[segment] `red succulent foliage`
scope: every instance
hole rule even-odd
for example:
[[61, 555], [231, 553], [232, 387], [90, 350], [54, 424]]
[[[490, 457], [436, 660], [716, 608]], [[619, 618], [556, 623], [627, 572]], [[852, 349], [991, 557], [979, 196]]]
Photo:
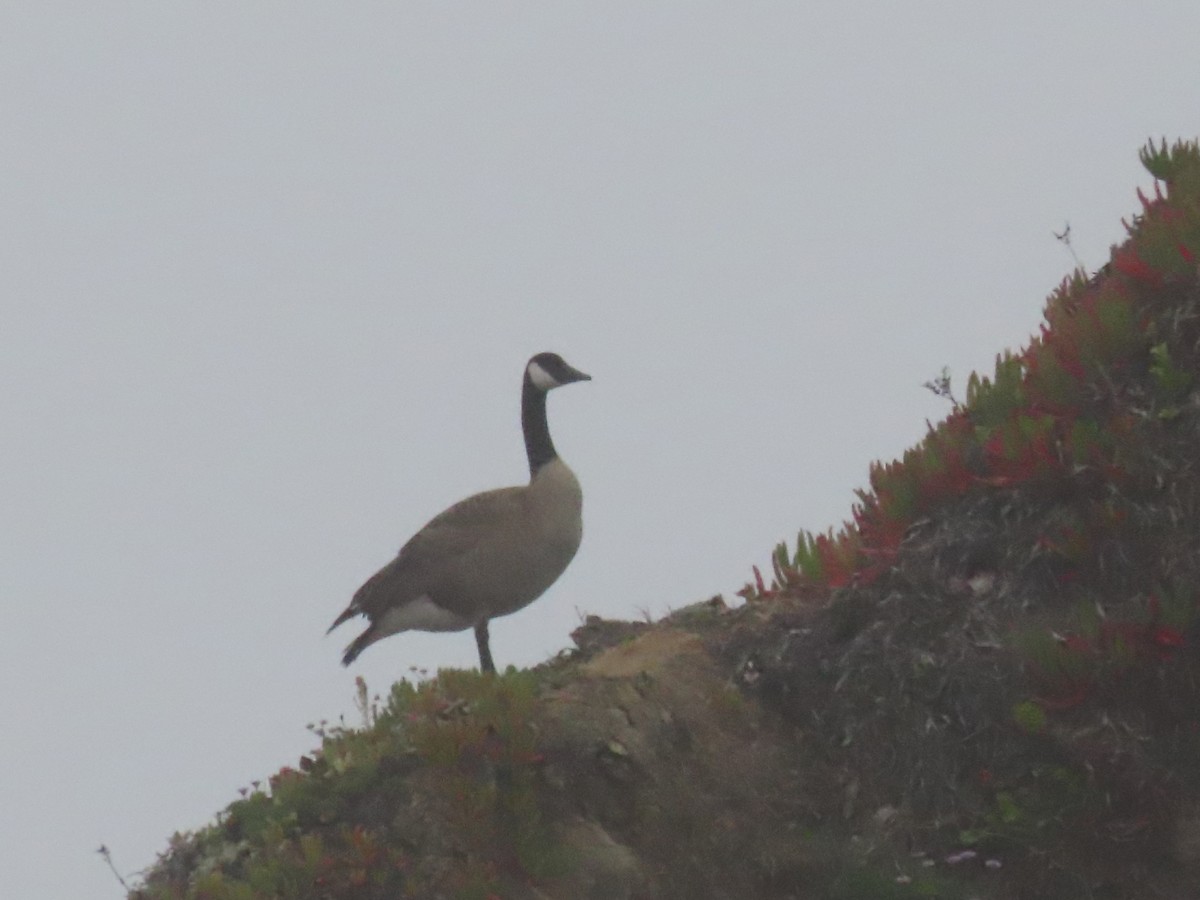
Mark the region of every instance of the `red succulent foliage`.
[[1128, 246], [1114, 252], [1112, 263], [1114, 269], [1132, 280], [1143, 282], [1152, 287], [1161, 286], [1162, 280], [1161, 274], [1156, 271], [1144, 260], [1140, 257], [1136, 249]]
[[[835, 587], [872, 582], [890, 569], [912, 522], [975, 490], [1013, 489], [1049, 479], [1067, 480], [1086, 469], [1110, 479], [1126, 476], [1121, 444], [1136, 437], [1137, 425], [1121, 410], [1113, 375], [1127, 373], [1147, 355], [1153, 318], [1146, 291], [1160, 288], [1181, 264], [1194, 266], [1200, 242], [1200, 214], [1191, 206], [1181, 206], [1171, 188], [1165, 196], [1157, 181], [1152, 196], [1138, 192], [1141, 211], [1128, 226], [1130, 239], [1113, 250], [1109, 266], [1090, 279], [1078, 272], [1064, 281], [1048, 299], [1039, 333], [1021, 353], [998, 358], [993, 379], [971, 377], [965, 403], [960, 404], [900, 459], [870, 466], [869, 490], [859, 491], [852, 520], [835, 534], [802, 538], [794, 556], [776, 561], [776, 579], [769, 587], [756, 568], [755, 582], [743, 591], [744, 597], [769, 598], [790, 587], [812, 583]], [[1178, 182], [1169, 151], [1151, 148], [1142, 154], [1147, 168], [1170, 187]]]

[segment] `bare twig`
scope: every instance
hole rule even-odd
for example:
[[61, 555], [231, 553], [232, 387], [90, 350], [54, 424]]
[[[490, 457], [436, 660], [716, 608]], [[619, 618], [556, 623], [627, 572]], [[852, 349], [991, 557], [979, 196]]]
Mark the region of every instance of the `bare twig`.
[[370, 729], [373, 725], [372, 709], [367, 685], [365, 679], [361, 676], [356, 676], [355, 683], [356, 691], [355, 700], [355, 704], [361, 715], [364, 729]]
[[1073, 259], [1077, 268], [1085, 272], [1088, 271], [1074, 249], [1071, 238], [1071, 227], [1069, 221], [1066, 223], [1062, 232], [1052, 232], [1056, 240], [1065, 245]]
[[961, 404], [953, 392], [951, 382], [951, 375], [949, 367], [944, 366], [937, 377], [924, 383], [922, 386], [937, 396], [950, 401], [955, 409], [961, 408]]
[[129, 886], [125, 880], [118, 871], [113, 862], [110, 851], [105, 844], [101, 844], [96, 852], [102, 857], [126, 893], [130, 892]]

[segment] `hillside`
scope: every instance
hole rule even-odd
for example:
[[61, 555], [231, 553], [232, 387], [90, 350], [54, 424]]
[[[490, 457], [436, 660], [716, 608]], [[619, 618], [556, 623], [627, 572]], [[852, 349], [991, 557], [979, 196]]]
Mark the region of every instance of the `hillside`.
[[973, 377], [946, 417], [898, 461], [872, 467], [870, 483], [844, 528], [775, 549], [773, 579], [758, 575], [735, 610], [716, 597], [653, 624], [589, 621], [573, 635], [577, 648], [534, 670], [495, 677], [449, 670], [418, 686], [400, 682], [381, 698], [361, 694], [362, 728], [316, 728], [320, 746], [195, 834], [179, 835], [130, 896], [136, 900], [524, 898], [1184, 898], [1200, 884], [1200, 398], [1200, 147], [1163, 144], [1141, 154], [1157, 183], [1106, 266], [1092, 278], [1078, 272], [1049, 296], [1040, 335], [1019, 352], [1001, 354], [991, 378]]

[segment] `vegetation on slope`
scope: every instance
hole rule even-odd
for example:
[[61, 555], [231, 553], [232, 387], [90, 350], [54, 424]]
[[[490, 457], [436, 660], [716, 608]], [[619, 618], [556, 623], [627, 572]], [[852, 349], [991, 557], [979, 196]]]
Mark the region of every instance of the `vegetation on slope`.
[[[1049, 297], [1041, 334], [1019, 353], [1000, 356], [992, 379], [971, 378], [965, 399], [899, 462], [875, 466], [851, 521], [836, 535], [801, 535], [794, 553], [777, 547], [773, 585], [759, 579], [743, 593], [757, 605], [772, 599], [803, 624], [783, 634], [778, 621], [741, 644], [759, 695], [809, 731], [806, 747], [861, 809], [893, 808], [906, 842], [958, 843], [1015, 861], [1028, 896], [1182, 896], [1171, 886], [1200, 860], [1197, 598], [1200, 581], [1200, 455], [1200, 299], [1196, 261], [1200, 250], [1200, 153], [1194, 143], [1145, 148], [1142, 161], [1159, 182], [1106, 267], [1091, 280], [1077, 273]], [[823, 598], [832, 590], [832, 602], [816, 615], [796, 615], [796, 600]]]
[[418, 687], [401, 682], [383, 699], [362, 698], [364, 728], [317, 728], [322, 747], [233, 804], [207, 829], [177, 838], [131, 896], [140, 900], [232, 900], [236, 898], [1106, 897], [1187, 896], [1200, 875], [1200, 473], [1200, 280], [1200, 150], [1192, 143], [1142, 151], [1157, 187], [1095, 278], [1078, 272], [1050, 296], [1041, 333], [1025, 350], [1000, 356], [992, 378], [971, 377], [964, 400], [900, 461], [874, 467], [851, 521], [837, 534], [801, 535], [795, 549], [776, 548], [773, 581], [757, 576], [737, 611], [713, 600], [653, 625], [591, 622], [575, 635], [579, 650], [536, 670], [496, 677], [449, 671]]

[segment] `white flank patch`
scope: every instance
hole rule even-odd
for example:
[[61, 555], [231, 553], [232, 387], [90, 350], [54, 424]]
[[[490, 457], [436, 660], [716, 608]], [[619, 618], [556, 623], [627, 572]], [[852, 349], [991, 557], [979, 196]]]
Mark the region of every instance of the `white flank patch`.
[[378, 620], [377, 627], [380, 637], [408, 630], [435, 631], [456, 631], [463, 630], [472, 626], [471, 622], [433, 603], [428, 597], [423, 596], [403, 606], [389, 610]]
[[543, 391], [547, 391], [553, 388], [560, 386], [560, 383], [556, 380], [536, 362], [530, 362], [527, 368], [530, 379], [534, 386]]

